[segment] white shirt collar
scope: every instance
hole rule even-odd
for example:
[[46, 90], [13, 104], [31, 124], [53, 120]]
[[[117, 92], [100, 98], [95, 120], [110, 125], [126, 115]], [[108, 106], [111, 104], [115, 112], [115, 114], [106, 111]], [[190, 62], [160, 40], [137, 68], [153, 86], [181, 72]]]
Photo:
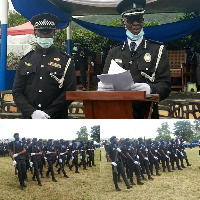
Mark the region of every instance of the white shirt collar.
[[130, 48], [130, 44], [131, 42], [135, 42], [136, 44], [135, 50], [136, 50], [142, 41], [143, 40], [143, 36], [139, 39], [134, 41], [127, 37], [128, 44], [129, 46], [129, 50]]

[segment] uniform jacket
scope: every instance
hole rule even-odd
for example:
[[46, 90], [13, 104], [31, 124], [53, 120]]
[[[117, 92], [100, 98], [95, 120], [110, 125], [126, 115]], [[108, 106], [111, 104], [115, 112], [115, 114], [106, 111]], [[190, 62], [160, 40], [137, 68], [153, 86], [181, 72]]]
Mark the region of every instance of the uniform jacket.
[[31, 118], [32, 113], [36, 110], [42, 110], [48, 114], [52, 118], [67, 118], [68, 114], [68, 107], [72, 101], [66, 101], [65, 92], [70, 91], [76, 90], [76, 84], [74, 64], [73, 59], [71, 61], [68, 69], [64, 78], [63, 87], [59, 88], [60, 82], [59, 84], [55, 77], [61, 79], [64, 74], [65, 67], [70, 57], [65, 53], [58, 50], [54, 47], [48, 49], [46, 54], [44, 56], [42, 50], [38, 48], [34, 51], [29, 52], [28, 54], [21, 59], [17, 69], [13, 87], [13, 94], [14, 100], [16, 104], [22, 112], [23, 118]]
[[[160, 94], [160, 101], [168, 97], [170, 93], [171, 89], [171, 82], [170, 69], [169, 62], [166, 49], [165, 47], [163, 48], [160, 60], [156, 71], [155, 68], [161, 44], [153, 41], [147, 41], [144, 37], [142, 41], [138, 47], [135, 53], [134, 52], [132, 56], [129, 49], [128, 42], [126, 42], [122, 45], [116, 47], [110, 50], [106, 59], [103, 71], [103, 73], [108, 73], [110, 65], [112, 59], [116, 61], [118, 65], [119, 65], [126, 70], [130, 70], [134, 83], [148, 83], [150, 86], [152, 94]], [[142, 72], [151, 77], [155, 71], [155, 79], [153, 83], [146, 77], [141, 75], [141, 71]], [[137, 116], [134, 118], [142, 118], [141, 116]], [[143, 107], [142, 105], [139, 106]]]

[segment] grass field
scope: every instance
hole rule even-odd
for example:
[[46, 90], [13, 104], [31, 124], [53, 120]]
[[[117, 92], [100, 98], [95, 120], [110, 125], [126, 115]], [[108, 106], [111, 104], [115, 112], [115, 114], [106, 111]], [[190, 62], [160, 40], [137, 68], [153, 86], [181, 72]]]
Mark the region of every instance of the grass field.
[[[27, 184], [27, 188], [23, 191], [19, 189], [19, 183], [17, 178], [14, 174], [14, 168], [10, 157], [0, 158], [0, 199], [3, 200], [12, 199], [16, 200], [20, 199], [35, 200], [40, 199], [44, 200], [48, 199], [53, 200], [87, 200], [116, 200], [124, 199], [139, 200], [200, 200], [200, 184], [199, 180], [200, 170], [200, 163], [199, 148], [186, 149], [189, 161], [193, 165], [181, 171], [176, 170], [172, 173], [164, 172], [166, 173], [161, 172], [161, 176], [155, 176], [153, 181], [145, 181], [145, 184], [141, 186], [137, 185], [133, 186], [130, 190], [126, 189], [125, 182], [119, 183], [119, 187], [123, 190], [119, 192], [115, 191], [112, 176], [111, 167], [110, 163], [106, 161], [104, 149], [100, 149], [102, 153], [102, 161], [99, 161], [99, 149], [96, 149], [95, 154], [95, 161], [97, 166], [90, 168], [86, 171], [80, 169], [81, 174], [75, 174], [74, 171], [70, 171], [66, 167], [66, 171], [70, 178], [69, 179], [65, 179], [62, 174], [55, 176], [58, 182], [56, 183], [47, 178], [41, 179], [43, 186], [39, 187], [36, 182], [31, 181], [32, 175], [28, 171], [28, 177], [30, 181]], [[44, 169], [44, 175], [47, 170], [48, 169]]]

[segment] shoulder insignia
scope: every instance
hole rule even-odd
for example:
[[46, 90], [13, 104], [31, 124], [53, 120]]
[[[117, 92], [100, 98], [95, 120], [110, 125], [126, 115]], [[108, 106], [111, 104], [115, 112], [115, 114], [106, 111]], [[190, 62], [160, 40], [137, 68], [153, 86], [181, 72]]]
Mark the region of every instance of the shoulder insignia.
[[60, 61], [60, 58], [54, 58], [55, 61]]
[[149, 39], [146, 41], [150, 41], [149, 42], [161, 45], [164, 43], [162, 42]]

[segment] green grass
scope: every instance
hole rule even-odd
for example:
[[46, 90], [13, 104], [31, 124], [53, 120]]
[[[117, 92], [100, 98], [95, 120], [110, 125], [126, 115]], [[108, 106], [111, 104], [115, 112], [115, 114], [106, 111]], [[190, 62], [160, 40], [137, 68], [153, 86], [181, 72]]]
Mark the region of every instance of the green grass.
[[[122, 199], [131, 200], [200, 200], [200, 183], [199, 179], [200, 169], [200, 163], [199, 148], [196, 147], [192, 150], [186, 149], [189, 161], [193, 165], [181, 171], [176, 170], [172, 173], [161, 173], [161, 176], [154, 176], [154, 181], [145, 181], [145, 184], [141, 186], [137, 185], [133, 186], [130, 190], [126, 189], [125, 182], [119, 183], [119, 187], [123, 190], [119, 192], [115, 191], [112, 176], [111, 166], [109, 162], [106, 161], [105, 154], [105, 150], [101, 148], [102, 156], [102, 161], [99, 161], [99, 149], [96, 149], [95, 154], [95, 161], [98, 166], [90, 168], [86, 171], [80, 169], [81, 174], [75, 174], [74, 171], [69, 171], [68, 167], [66, 167], [66, 171], [70, 178], [69, 179], [65, 179], [62, 174], [58, 175], [57, 172], [55, 176], [58, 181], [57, 183], [52, 182], [51, 179], [46, 179], [48, 178], [41, 179], [43, 186], [39, 187], [36, 182], [31, 181], [27, 183], [27, 188], [22, 191], [19, 188], [19, 183], [17, 178], [14, 174], [14, 168], [10, 157], [0, 158], [0, 200], [4, 200], [11, 199], [16, 200], [21, 199], [40, 200], [44, 200], [48, 199], [53, 200], [97, 200], [118, 200]], [[28, 171], [28, 177], [30, 181], [32, 176]], [[47, 170], [48, 169], [44, 169], [44, 175]], [[135, 176], [134, 179], [136, 183]]]

